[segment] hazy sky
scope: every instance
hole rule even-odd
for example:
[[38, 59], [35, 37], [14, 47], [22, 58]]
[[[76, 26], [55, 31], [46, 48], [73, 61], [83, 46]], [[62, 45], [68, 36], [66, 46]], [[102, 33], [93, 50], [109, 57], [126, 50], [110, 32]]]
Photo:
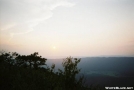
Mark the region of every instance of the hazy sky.
[[15, 51], [21, 54], [30, 54], [34, 52], [39, 52], [39, 54], [47, 58], [57, 58], [71, 56], [75, 57], [76, 56], [109, 56], [113, 55], [130, 56], [134, 56], [134, 0], [0, 0], [0, 49], [7, 51]]

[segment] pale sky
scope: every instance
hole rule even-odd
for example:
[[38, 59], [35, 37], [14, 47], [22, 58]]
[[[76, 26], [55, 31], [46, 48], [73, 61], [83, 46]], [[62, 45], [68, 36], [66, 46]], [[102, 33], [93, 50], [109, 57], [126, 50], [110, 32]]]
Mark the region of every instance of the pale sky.
[[34, 52], [37, 52], [44, 57], [49, 58], [60, 58], [70, 56], [76, 57], [101, 56], [134, 56], [134, 0], [0, 0], [0, 50], [10, 51], [13, 52], [17, 52], [21, 54], [30, 54]]

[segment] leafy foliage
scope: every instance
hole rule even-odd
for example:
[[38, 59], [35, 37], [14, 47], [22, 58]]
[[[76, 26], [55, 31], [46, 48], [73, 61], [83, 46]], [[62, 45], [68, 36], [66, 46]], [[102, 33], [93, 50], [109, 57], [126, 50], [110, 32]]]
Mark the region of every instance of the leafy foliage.
[[85, 87], [84, 83], [83, 82], [84, 77], [80, 77], [79, 79], [76, 79], [76, 75], [80, 72], [80, 69], [77, 68], [77, 66], [80, 61], [80, 59], [69, 57], [65, 59], [64, 60], [62, 64], [64, 68], [64, 70], [60, 70], [59, 68], [58, 72], [56, 72], [54, 71], [55, 67], [55, 64], [52, 65], [50, 69], [49, 67], [45, 68], [39, 67], [42, 65], [46, 65], [46, 58], [42, 58], [42, 57], [38, 55], [38, 52], [36, 52], [30, 55], [19, 55], [19, 54], [15, 52], [12, 53], [8, 52], [10, 53], [1, 53], [0, 56], [0, 89], [3, 90], [89, 90], [89, 88]]

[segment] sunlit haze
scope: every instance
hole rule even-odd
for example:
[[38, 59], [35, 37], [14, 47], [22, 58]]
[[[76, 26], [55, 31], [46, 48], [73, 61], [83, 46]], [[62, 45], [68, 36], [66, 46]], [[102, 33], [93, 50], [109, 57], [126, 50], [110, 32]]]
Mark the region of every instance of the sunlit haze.
[[9, 52], [17, 52], [21, 54], [30, 54], [34, 52], [37, 52], [44, 57], [49, 58], [61, 58], [69, 56], [77, 57], [100, 56], [134, 56], [134, 0], [0, 0], [0, 50], [4, 50]]

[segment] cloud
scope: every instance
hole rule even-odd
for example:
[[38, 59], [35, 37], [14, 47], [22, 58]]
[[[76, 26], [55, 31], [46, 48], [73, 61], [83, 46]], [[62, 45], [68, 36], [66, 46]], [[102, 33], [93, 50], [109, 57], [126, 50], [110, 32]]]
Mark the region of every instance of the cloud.
[[53, 11], [56, 7], [61, 6], [71, 7], [75, 5], [74, 4], [69, 2], [66, 0], [0, 0], [0, 8], [1, 13], [0, 20], [0, 26], [1, 24], [0, 30], [3, 31], [8, 30], [10, 34], [11, 38], [15, 35], [21, 34], [25, 34], [33, 31], [36, 26], [40, 23], [45, 21], [53, 16]]

